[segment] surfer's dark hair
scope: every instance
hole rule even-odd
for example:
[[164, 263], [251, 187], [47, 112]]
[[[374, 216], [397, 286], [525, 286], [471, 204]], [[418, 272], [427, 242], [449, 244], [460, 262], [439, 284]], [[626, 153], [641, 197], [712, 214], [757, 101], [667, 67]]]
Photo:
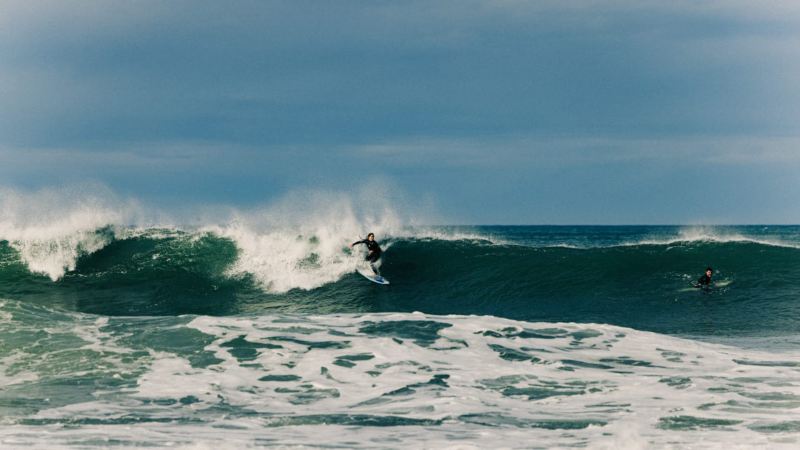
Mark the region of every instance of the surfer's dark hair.
[[715, 272], [714, 271], [712, 267], [707, 267], [706, 270], [707, 271]]
[[370, 236], [374, 237], [374, 233], [371, 232], [367, 234], [367, 238], [371, 237]]

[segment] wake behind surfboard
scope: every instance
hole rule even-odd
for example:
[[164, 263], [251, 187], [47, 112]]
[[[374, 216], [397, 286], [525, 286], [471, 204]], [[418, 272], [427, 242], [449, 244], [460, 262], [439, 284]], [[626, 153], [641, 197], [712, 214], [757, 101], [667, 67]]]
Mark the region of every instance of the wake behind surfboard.
[[708, 292], [713, 290], [718, 289], [724, 288], [732, 284], [733, 280], [725, 279], [715, 281], [709, 284], [702, 284], [695, 281], [691, 283], [688, 287], [684, 288], [678, 290], [678, 292], [689, 292], [694, 291], [699, 289]]

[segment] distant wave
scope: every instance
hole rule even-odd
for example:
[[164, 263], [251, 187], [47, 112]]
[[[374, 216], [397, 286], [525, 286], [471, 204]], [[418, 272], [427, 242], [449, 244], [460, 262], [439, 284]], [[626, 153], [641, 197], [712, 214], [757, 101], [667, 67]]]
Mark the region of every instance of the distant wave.
[[686, 227], [679, 230], [678, 235], [657, 238], [645, 239], [637, 241], [624, 243], [623, 245], [633, 246], [640, 245], [671, 245], [687, 243], [750, 243], [762, 245], [800, 249], [800, 244], [793, 242], [788, 242], [777, 239], [767, 239], [745, 235], [741, 233], [733, 232], [717, 227]]

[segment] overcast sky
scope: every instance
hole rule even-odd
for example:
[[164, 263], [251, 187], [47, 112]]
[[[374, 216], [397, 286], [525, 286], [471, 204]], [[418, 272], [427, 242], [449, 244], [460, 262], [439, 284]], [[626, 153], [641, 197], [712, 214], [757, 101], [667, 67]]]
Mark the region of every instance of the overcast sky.
[[102, 183], [119, 194], [159, 205], [220, 203], [245, 206], [268, 202], [296, 190], [358, 190], [373, 183], [385, 183], [409, 196], [431, 202], [453, 223], [800, 223], [800, 3], [736, 1], [344, 1], [0, 1], [0, 187], [34, 189], [92, 181]]

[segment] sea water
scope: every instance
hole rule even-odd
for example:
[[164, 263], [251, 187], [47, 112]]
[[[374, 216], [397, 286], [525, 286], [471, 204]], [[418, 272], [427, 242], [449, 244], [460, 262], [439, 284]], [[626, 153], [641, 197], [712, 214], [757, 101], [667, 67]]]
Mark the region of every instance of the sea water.
[[[100, 448], [120, 446], [214, 448], [277, 446], [392, 448], [443, 447], [470, 448], [684, 448], [796, 448], [800, 443], [800, 226], [707, 227], [689, 226], [619, 226], [415, 227], [385, 222], [332, 218], [290, 227], [269, 221], [150, 226], [131, 225], [125, 218], [89, 210], [46, 223], [7, 219], [0, 224], [0, 438], [2, 448]], [[373, 230], [384, 249], [381, 271], [393, 284], [378, 286], [355, 273], [364, 256], [347, 245]], [[707, 266], [714, 266], [716, 285], [707, 290], [691, 287]]]

